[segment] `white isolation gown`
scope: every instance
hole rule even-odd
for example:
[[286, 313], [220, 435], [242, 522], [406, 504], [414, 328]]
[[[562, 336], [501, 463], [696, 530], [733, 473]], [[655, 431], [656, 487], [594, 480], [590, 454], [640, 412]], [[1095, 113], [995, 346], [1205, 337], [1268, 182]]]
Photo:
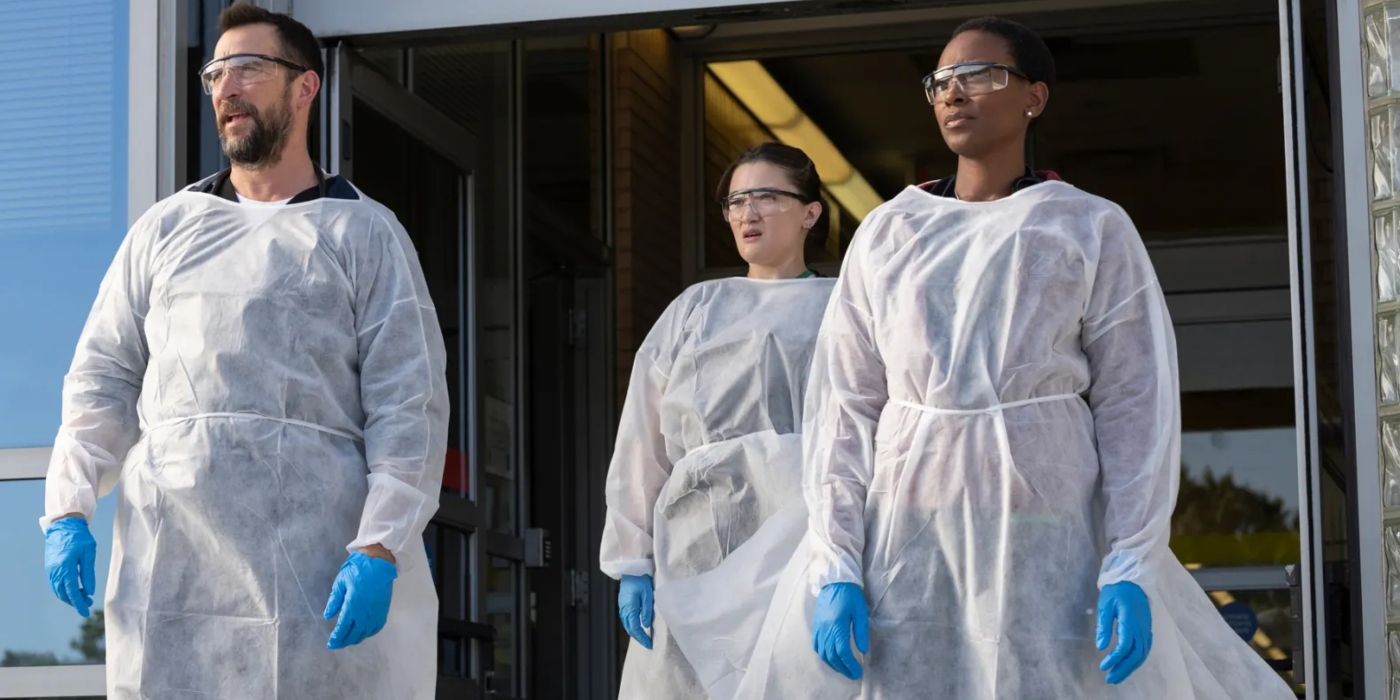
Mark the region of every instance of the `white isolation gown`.
[[[426, 700], [435, 697], [437, 601], [420, 535], [437, 508], [445, 453], [448, 407], [443, 340], [412, 243], [392, 213], [339, 178], [330, 179], [330, 196], [277, 207], [238, 204], [194, 187], [157, 203], [133, 225], [103, 281], [64, 384], [63, 419], [48, 472], [44, 525], [67, 512], [93, 513], [96, 498], [121, 482], [105, 608], [108, 696], [112, 698], [397, 698]], [[350, 549], [377, 543], [393, 551], [399, 564], [387, 625], [362, 643], [336, 652], [325, 648], [334, 623], [322, 618], [335, 576]]]
[[620, 698], [699, 698], [731, 692], [745, 666], [778, 578], [805, 530], [805, 509], [801, 495], [801, 408], [817, 329], [834, 281], [820, 278], [773, 280], [730, 278], [694, 284], [670, 304], [637, 351], [606, 485], [607, 512], [599, 562], [608, 576], [654, 575], [656, 610], [651, 651], [632, 640], [625, 660]]
[[[1284, 682], [1234, 633], [1167, 547], [1179, 471], [1179, 401], [1173, 328], [1145, 248], [1128, 216], [1113, 203], [1052, 180], [985, 204], [942, 198], [911, 187], [869, 215], [856, 235], [825, 316], [813, 363], [805, 423], [804, 487], [811, 529], [780, 585], [740, 690], [741, 698], [1186, 699], [1292, 698]], [[1147, 593], [1153, 614], [1153, 648], [1145, 664], [1120, 686], [1106, 685], [1094, 644], [1097, 589], [1119, 581], [1134, 581]], [[863, 681], [850, 681], [826, 667], [812, 650], [810, 618], [816, 592], [832, 581], [863, 584], [872, 619]]]

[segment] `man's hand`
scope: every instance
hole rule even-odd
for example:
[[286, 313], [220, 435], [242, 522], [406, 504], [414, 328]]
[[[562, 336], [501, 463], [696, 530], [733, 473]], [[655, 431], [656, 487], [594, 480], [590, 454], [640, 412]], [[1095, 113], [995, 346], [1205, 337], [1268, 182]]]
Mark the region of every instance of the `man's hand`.
[[95, 569], [96, 543], [89, 530], [86, 519], [80, 514], [55, 520], [45, 533], [45, 565], [51, 589], [61, 601], [74, 607], [83, 618], [89, 617], [95, 590]]
[[356, 644], [379, 632], [386, 623], [391, 604], [393, 583], [397, 576], [397, 569], [386, 549], [387, 558], [372, 556], [364, 551], [353, 552], [346, 560], [336, 577], [324, 615], [327, 621], [339, 615], [339, 619], [328, 641], [327, 647], [333, 650]]
[[392, 564], [397, 564], [396, 559], [391, 551], [379, 544], [375, 544], [361, 548], [359, 551], [364, 553], [369, 556], [385, 560]]

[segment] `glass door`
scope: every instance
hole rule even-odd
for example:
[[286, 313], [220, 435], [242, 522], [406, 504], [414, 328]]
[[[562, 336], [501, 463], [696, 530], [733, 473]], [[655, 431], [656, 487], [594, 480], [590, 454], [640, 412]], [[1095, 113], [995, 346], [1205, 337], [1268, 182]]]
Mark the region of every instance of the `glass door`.
[[405, 87], [414, 83], [412, 68], [392, 61], [392, 52], [363, 52], [343, 43], [327, 48], [327, 76], [322, 98], [321, 147], [323, 168], [343, 176], [396, 214], [415, 244], [438, 313], [447, 349], [452, 416], [440, 509], [424, 535], [440, 600], [438, 698], [519, 697], [524, 545], [519, 525], [518, 352], [515, 236], [508, 200], [503, 208], [491, 193], [500, 190], [504, 172], [484, 165], [494, 157], [479, 152], [477, 136], [460, 117], [440, 110], [430, 97]]

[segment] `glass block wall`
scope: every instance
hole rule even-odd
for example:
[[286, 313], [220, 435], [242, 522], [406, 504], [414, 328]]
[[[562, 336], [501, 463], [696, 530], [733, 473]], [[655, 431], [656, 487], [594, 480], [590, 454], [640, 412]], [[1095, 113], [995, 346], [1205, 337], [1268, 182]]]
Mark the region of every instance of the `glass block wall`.
[[1379, 409], [1379, 436], [1378, 493], [1382, 501], [1386, 619], [1388, 695], [1400, 699], [1400, 0], [1365, 2], [1363, 28], [1369, 126], [1371, 227], [1376, 336], [1376, 386]]

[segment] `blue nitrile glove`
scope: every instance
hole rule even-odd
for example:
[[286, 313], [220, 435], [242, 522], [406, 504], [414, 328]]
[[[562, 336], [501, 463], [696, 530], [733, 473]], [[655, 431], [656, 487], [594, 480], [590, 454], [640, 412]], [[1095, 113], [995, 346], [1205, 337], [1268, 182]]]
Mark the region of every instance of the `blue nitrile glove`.
[[1117, 644], [1113, 651], [1100, 663], [1100, 670], [1107, 672], [1106, 681], [1115, 685], [1124, 681], [1146, 661], [1152, 645], [1152, 628], [1150, 604], [1145, 592], [1136, 584], [1131, 582], [1122, 582], [1105, 586], [1101, 591], [1098, 606], [1096, 644], [1099, 651], [1106, 650], [1116, 628]]
[[622, 625], [629, 635], [647, 649], [652, 649], [653, 643], [647, 631], [652, 625], [654, 618], [653, 581], [650, 575], [623, 575], [620, 583], [618, 597], [618, 612]]
[[326, 647], [333, 650], [356, 644], [379, 632], [385, 625], [391, 604], [393, 583], [397, 576], [397, 567], [391, 562], [359, 552], [351, 553], [336, 575], [324, 616], [327, 621], [339, 614], [339, 618]]
[[813, 649], [832, 669], [853, 680], [861, 680], [863, 669], [851, 649], [851, 639], [854, 634], [856, 648], [863, 654], [869, 651], [868, 611], [862, 588], [854, 583], [845, 582], [828, 584], [821, 589], [813, 615]]
[[95, 571], [96, 543], [89, 530], [86, 519], [78, 517], [68, 517], [55, 521], [45, 532], [45, 565], [51, 589], [61, 601], [74, 607], [83, 618], [89, 617], [95, 590]]

